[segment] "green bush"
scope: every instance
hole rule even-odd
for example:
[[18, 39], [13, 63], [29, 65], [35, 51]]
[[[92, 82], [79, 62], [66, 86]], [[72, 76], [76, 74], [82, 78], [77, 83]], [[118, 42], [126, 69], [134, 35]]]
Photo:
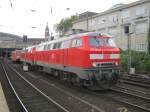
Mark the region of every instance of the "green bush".
[[128, 58], [128, 57], [127, 53], [122, 51], [121, 56], [121, 61], [122, 71], [127, 71], [128, 60], [127, 62]]
[[[135, 68], [137, 72], [150, 72], [150, 56], [146, 54], [145, 53], [132, 51], [131, 54], [131, 67], [134, 67]], [[123, 71], [127, 71], [128, 65], [128, 52], [126, 51], [122, 51], [121, 56], [121, 61], [122, 69]]]

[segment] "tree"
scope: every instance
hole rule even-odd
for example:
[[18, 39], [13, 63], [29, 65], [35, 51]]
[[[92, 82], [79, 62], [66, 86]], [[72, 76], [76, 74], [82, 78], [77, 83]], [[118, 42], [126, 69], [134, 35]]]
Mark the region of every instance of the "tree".
[[150, 54], [150, 28], [149, 26], [148, 38], [148, 54]]
[[72, 22], [78, 19], [78, 17], [76, 16], [72, 16], [68, 18], [66, 18], [61, 20], [60, 23], [59, 23], [55, 25], [56, 29], [57, 33], [58, 32], [63, 36], [65, 33], [66, 32], [72, 27]]

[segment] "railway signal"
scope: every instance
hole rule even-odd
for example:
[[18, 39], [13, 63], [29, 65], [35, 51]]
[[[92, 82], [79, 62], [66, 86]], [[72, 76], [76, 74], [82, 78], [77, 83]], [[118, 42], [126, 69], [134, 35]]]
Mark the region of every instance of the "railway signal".
[[27, 42], [28, 38], [27, 40], [27, 35], [23, 35], [23, 42]]
[[[24, 71], [28, 71], [28, 66], [26, 62], [26, 60], [25, 60], [23, 65], [23, 69]], [[27, 35], [23, 35], [23, 41], [24, 43], [27, 43]], [[23, 52], [26, 52], [26, 44], [25, 45], [25, 51]]]
[[131, 59], [132, 61], [131, 56], [131, 35], [130, 31], [131, 33], [129, 25], [125, 25], [127, 26], [124, 26], [124, 32], [127, 36], [128, 48], [128, 67], [127, 65], [128, 69], [128, 74], [134, 74], [134, 68], [132, 68], [131, 63]]

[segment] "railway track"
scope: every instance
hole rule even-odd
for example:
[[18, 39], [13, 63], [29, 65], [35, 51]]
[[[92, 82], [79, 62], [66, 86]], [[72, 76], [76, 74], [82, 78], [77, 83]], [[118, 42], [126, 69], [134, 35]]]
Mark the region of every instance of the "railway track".
[[147, 81], [150, 80], [150, 73], [148, 74], [136, 74], [128, 75], [130, 74], [125, 74], [124, 77], [129, 78], [136, 79], [144, 81], [147, 80]]
[[[104, 94], [101, 94], [100, 92], [100, 94], [96, 92], [97, 93], [89, 92], [90, 91], [84, 90], [88, 92], [84, 92], [87, 93], [88, 93], [92, 94], [98, 98], [99, 97], [106, 97], [110, 100], [111, 98], [114, 102], [118, 103], [122, 103], [122, 104], [130, 107], [139, 110], [138, 112], [145, 112], [149, 111], [148, 112], [150, 111], [148, 107], [149, 107], [149, 99], [145, 100], [144, 98], [139, 98], [139, 97], [124, 93], [124, 92], [117, 90], [117, 92], [114, 88], [113, 90], [109, 91]], [[72, 98], [72, 94], [69, 93], [56, 86], [55, 84], [49, 84], [48, 82], [44, 81], [42, 81], [46, 83], [50, 86], [52, 86], [57, 89], [71, 96]], [[30, 74], [29, 73], [30, 77], [34, 77], [34, 78], [38, 79], [38, 75], [37, 77], [34, 75]], [[73, 95], [73, 97], [77, 97], [75, 96]], [[80, 99], [82, 100], [81, 97]], [[137, 101], [138, 99], [138, 103]]]
[[[126, 77], [121, 80], [120, 81], [120, 86], [119, 84], [115, 87], [114, 87], [110, 90], [113, 92], [109, 95], [108, 96], [116, 100], [121, 102], [138, 108], [144, 110], [142, 111], [146, 111], [150, 112], [150, 93], [148, 92], [141, 91], [144, 89], [148, 89], [150, 88], [150, 84], [149, 80], [147, 80], [141, 79], [141, 81], [138, 77], [136, 80], [136, 77], [130, 78], [131, 77]], [[132, 89], [134, 88], [130, 87], [132, 85], [136, 87], [142, 87], [142, 90], [138, 90], [137, 88]], [[127, 87], [126, 88], [126, 84], [131, 85]]]
[[[55, 102], [57, 102], [57, 104], [61, 104], [61, 108], [62, 106], [66, 111], [64, 112], [77, 112], [75, 111], [81, 112], [79, 111], [84, 112], [88, 112], [86, 111], [93, 112], [91, 111], [96, 112], [105, 112], [104, 110], [84, 100], [78, 97], [68, 93], [66, 91], [58, 89], [55, 85], [52, 84], [50, 88], [50, 85], [45, 86], [47, 85], [45, 85], [41, 86], [40, 82], [39, 84], [37, 80], [37, 83], [36, 80], [32, 80], [32, 82], [30, 79], [30, 81], [26, 79], [23, 75], [24, 74], [21, 74], [15, 70], [15, 69], [11, 67], [12, 70], [18, 74], [16, 75], [22, 78], [32, 85], [33, 88], [33, 85], [36, 89], [37, 90], [41, 91], [43, 95], [44, 93], [48, 95], [45, 97], [53, 96], [58, 96], [56, 97], [55, 98]], [[64, 96], [60, 98], [56, 98], [59, 96]], [[57, 89], [57, 93], [56, 90], [52, 89], [54, 88]], [[70, 102], [73, 102], [73, 104], [70, 104]], [[31, 83], [31, 82], [35, 84], [34, 85], [32, 84]], [[28, 101], [30, 102], [32, 98]], [[36, 112], [38, 111], [33, 111]], [[35, 86], [36, 84], [36, 88]], [[37, 100], [36, 102], [38, 102]], [[42, 112], [41, 110], [40, 112]], [[60, 112], [59, 110], [58, 112]], [[31, 80], [31, 77], [30, 78]]]
[[3, 90], [7, 103], [8, 107], [9, 107], [9, 111], [12, 112], [21, 112], [22, 109], [19, 107], [21, 107], [18, 101], [13, 93], [13, 92], [8, 82], [3, 69], [2, 67], [1, 60], [0, 61], [0, 80]]
[[[103, 93], [103, 96], [100, 92], [100, 95], [98, 91], [98, 93], [96, 92], [91, 92], [87, 90], [84, 91], [88, 91], [85, 93], [90, 93], [94, 95], [102, 97], [102, 96], [107, 97], [114, 100], [115, 102], [119, 102], [132, 107], [140, 109], [140, 111], [138, 112], [150, 112], [150, 107], [149, 109], [150, 105], [150, 98], [138, 95], [135, 94], [128, 91], [124, 91], [125, 88], [116, 88], [111, 89], [111, 91], [105, 92], [105, 96]], [[60, 88], [56, 87], [56, 88], [61, 90]], [[138, 103], [137, 101], [138, 99]]]
[[[145, 78], [135, 75], [125, 75], [123, 78], [123, 80], [131, 81], [140, 83], [150, 85], [150, 79], [149, 78]], [[148, 76], [147, 75], [147, 77], [148, 77]]]
[[19, 103], [21, 107], [22, 112], [47, 112], [51, 111], [56, 112], [70, 112], [52, 99], [46, 95], [41, 91], [25, 79], [20, 75], [16, 73], [12, 70], [9, 68], [5, 66], [7, 65], [2, 64], [3, 68], [4, 71], [10, 85]]
[[112, 88], [111, 91], [112, 91], [111, 94], [107, 94], [108, 96], [116, 100], [121, 102], [135, 107], [141, 109], [141, 110], [150, 112], [150, 99], [149, 97], [145, 97], [141, 95], [135, 94], [135, 91], [133, 92], [132, 93], [130, 89], [130, 92], [128, 91], [129, 89], [121, 87], [120, 88], [118, 87], [116, 88]]
[[147, 88], [149, 89], [150, 87], [150, 83], [147, 81], [143, 82], [145, 81], [140, 81], [127, 78], [119, 81], [122, 83], [124, 83], [137, 86]]
[[113, 88], [118, 89], [127, 93], [128, 94], [134, 95], [141, 98], [145, 99], [150, 100], [150, 90], [148, 90], [144, 88], [139, 87], [126, 84], [117, 84], [116, 87]]

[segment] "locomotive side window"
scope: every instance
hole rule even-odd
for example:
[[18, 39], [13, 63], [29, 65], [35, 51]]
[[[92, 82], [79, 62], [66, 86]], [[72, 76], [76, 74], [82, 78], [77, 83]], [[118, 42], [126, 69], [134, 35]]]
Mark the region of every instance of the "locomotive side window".
[[41, 51], [45, 50], [44, 49], [44, 45], [41, 45]]
[[47, 50], [47, 45], [44, 45], [44, 50]]
[[72, 42], [72, 47], [78, 47], [82, 46], [82, 39], [74, 39]]
[[62, 48], [69, 48], [70, 46], [70, 40], [66, 40], [68, 41], [63, 41], [61, 47]]
[[37, 46], [37, 51], [41, 51], [44, 50], [44, 45], [41, 45]]
[[82, 46], [82, 39], [78, 39], [76, 43], [76, 47], [78, 47]]
[[60, 41], [58, 44], [57, 42], [57, 47], [58, 49], [61, 48], [61, 44], [62, 44]]
[[56, 43], [54, 43], [53, 48], [54, 49], [60, 49], [62, 43], [60, 42]]
[[53, 48], [54, 49], [58, 48], [57, 47], [57, 43], [54, 43]]
[[51, 44], [48, 44], [47, 49], [48, 50], [52, 49], [51, 48]]
[[75, 47], [76, 45], [76, 40], [73, 40], [72, 43], [72, 47]]

